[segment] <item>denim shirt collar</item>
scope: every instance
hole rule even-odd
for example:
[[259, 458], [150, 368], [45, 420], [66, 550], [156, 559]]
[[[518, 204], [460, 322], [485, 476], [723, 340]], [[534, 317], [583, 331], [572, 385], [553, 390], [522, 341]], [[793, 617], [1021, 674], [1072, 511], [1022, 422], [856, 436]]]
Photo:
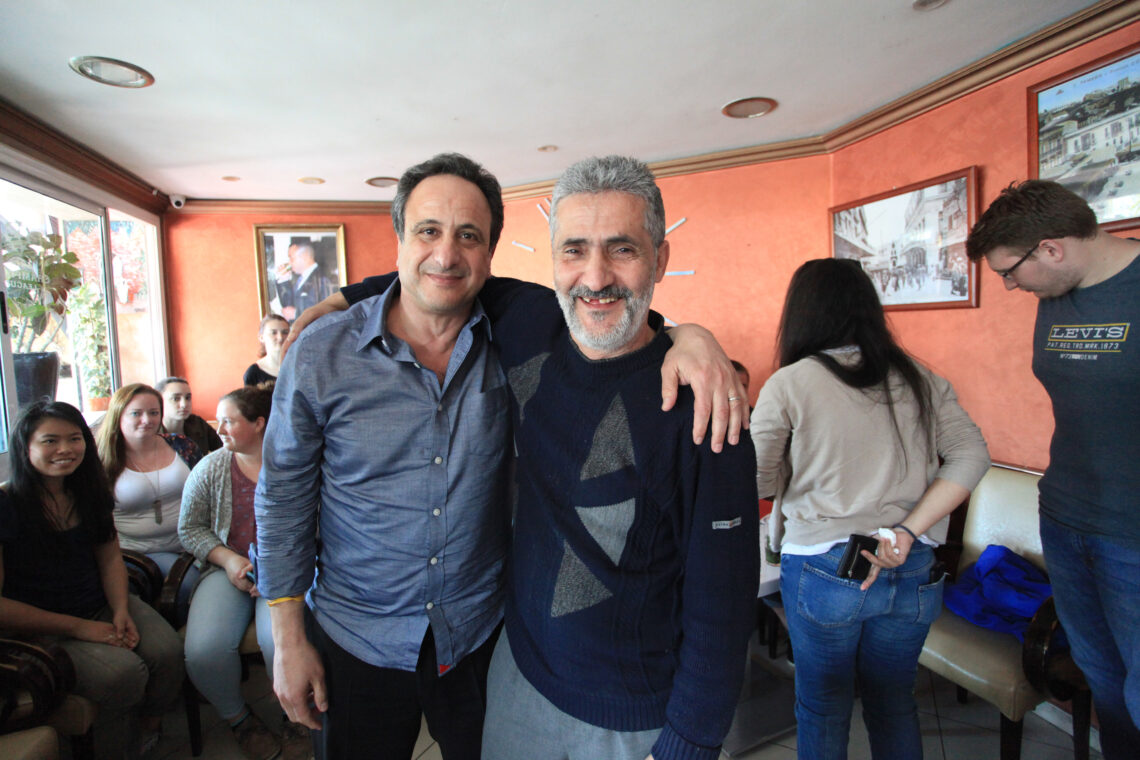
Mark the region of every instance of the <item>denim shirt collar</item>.
[[[362, 351], [375, 342], [386, 355], [399, 359], [401, 350], [408, 353], [406, 359], [411, 360], [410, 350], [403, 342], [391, 334], [387, 327], [387, 318], [389, 310], [400, 287], [400, 283], [397, 278], [382, 294], [372, 299], [365, 307], [366, 315], [355, 350]], [[487, 340], [493, 339], [490, 321], [477, 297], [473, 303], [471, 313], [462, 330], [482, 330]]]

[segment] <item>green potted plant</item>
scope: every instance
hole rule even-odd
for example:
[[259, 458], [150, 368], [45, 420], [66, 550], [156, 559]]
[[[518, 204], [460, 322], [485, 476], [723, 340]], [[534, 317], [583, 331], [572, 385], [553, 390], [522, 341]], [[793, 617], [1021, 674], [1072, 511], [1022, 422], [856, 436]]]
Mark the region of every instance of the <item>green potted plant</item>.
[[71, 295], [69, 307], [69, 325], [72, 329], [75, 364], [78, 368], [86, 407], [90, 411], [106, 410], [111, 394], [111, 376], [109, 364], [108, 332], [105, 302], [98, 286], [86, 281]]
[[4, 219], [0, 219], [0, 242], [7, 286], [7, 306], [13, 329], [12, 345], [17, 381], [17, 398], [21, 405], [44, 395], [54, 398], [58, 380], [59, 356], [54, 349], [55, 340], [62, 327], [69, 293], [80, 284], [81, 276], [76, 255], [63, 249], [61, 235], [45, 235], [37, 231], [26, 231]]

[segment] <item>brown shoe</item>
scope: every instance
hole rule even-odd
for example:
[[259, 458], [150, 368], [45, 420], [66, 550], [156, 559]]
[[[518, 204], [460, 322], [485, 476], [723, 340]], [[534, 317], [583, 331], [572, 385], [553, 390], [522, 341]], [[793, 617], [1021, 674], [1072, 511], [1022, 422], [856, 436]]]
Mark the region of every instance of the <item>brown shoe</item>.
[[312, 742], [309, 729], [302, 724], [285, 720], [281, 739], [282, 749], [281, 760], [313, 760]]
[[232, 728], [235, 738], [245, 756], [251, 760], [272, 760], [279, 757], [281, 753], [281, 743], [258, 716], [250, 710], [246, 717], [237, 725]]

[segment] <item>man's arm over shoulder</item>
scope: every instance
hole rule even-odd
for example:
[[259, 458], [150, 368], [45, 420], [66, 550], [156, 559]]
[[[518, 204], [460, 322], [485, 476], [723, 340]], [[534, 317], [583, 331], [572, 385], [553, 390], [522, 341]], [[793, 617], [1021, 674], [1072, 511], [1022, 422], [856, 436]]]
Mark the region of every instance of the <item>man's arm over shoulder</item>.
[[758, 502], [755, 481], [755, 454], [748, 438], [715, 454], [707, 441], [697, 447], [687, 440], [677, 496], [682, 502], [682, 551], [685, 563], [681, 605], [682, 625], [679, 664], [667, 709], [667, 722], [651, 753], [656, 760], [680, 757], [718, 758], [720, 745], [731, 724], [744, 672], [748, 638], [755, 623], [755, 602], [759, 573], [758, 536]]

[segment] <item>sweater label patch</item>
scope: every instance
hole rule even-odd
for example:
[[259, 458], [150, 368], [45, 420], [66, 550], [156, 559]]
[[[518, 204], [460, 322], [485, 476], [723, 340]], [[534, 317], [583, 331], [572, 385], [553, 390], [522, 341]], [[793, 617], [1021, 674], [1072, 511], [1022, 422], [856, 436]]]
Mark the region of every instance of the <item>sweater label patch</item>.
[[738, 517], [731, 520], [712, 521], [712, 530], [725, 530], [739, 527], [742, 523], [742, 519]]

